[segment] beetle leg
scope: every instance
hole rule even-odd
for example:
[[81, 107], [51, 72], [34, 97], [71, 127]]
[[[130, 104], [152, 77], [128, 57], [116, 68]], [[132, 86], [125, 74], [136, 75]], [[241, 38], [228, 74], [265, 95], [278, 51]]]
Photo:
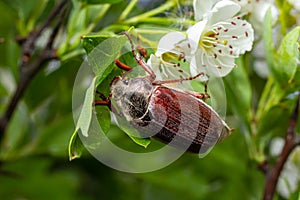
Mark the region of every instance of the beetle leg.
[[115, 59], [117, 60], [114, 61], [117, 66], [121, 69], [125, 70], [126, 71], [130, 71], [132, 68], [129, 66], [123, 63], [119, 60]]
[[209, 98], [210, 98], [210, 95], [207, 93], [200, 93], [189, 91], [187, 91], [187, 93], [195, 97], [204, 101]]
[[208, 79], [205, 83], [205, 87], [204, 85], [205, 89], [204, 90], [205, 94], [208, 94], [208, 85], [209, 81]]
[[97, 106], [100, 105], [105, 105], [109, 107], [110, 105], [110, 100], [95, 100], [93, 103], [93, 105]]
[[209, 80], [208, 79], [205, 83], [204, 88], [205, 86], [204, 90], [205, 94], [204, 92], [204, 100], [211, 97], [210, 96], [208, 93], [208, 84]]
[[158, 85], [172, 83], [180, 82], [184, 81], [191, 80], [198, 78], [199, 76], [203, 76], [206, 75], [202, 72], [194, 76], [186, 78], [182, 78], [178, 79], [170, 80], [157, 81], [153, 82], [153, 84]]
[[132, 49], [131, 50], [134, 57], [137, 62], [150, 76], [150, 81], [153, 82], [156, 78], [156, 76], [154, 72], [150, 67], [149, 65], [145, 63], [145, 61], [140, 57], [142, 56], [137, 55], [135, 52], [135, 48], [133, 42], [128, 33], [128, 32], [124, 31], [126, 32], [123, 32], [128, 39], [130, 43]]
[[195, 97], [199, 99], [201, 99], [205, 101], [206, 99], [210, 98], [210, 95], [208, 93], [208, 81], [209, 83], [208, 79], [205, 83], [204, 88], [204, 93], [200, 93], [189, 91], [187, 91], [188, 93]]
[[96, 92], [102, 100], [107, 100], [108, 98], [102, 93], [98, 91], [96, 91]]
[[99, 98], [100, 96], [101, 100], [95, 100], [93, 103], [93, 105], [97, 106], [100, 105], [105, 105], [109, 107], [110, 109], [111, 105], [110, 96], [107, 98], [103, 93], [96, 91], [97, 94], [99, 94]]
[[113, 105], [110, 100], [112, 95], [111, 93], [107, 98], [103, 93], [96, 91], [97, 94], [99, 94], [99, 98], [100, 96], [101, 100], [94, 100], [93, 105], [96, 106], [107, 106], [110, 110], [111, 111], [114, 113], [117, 113], [119, 115], [117, 110]]

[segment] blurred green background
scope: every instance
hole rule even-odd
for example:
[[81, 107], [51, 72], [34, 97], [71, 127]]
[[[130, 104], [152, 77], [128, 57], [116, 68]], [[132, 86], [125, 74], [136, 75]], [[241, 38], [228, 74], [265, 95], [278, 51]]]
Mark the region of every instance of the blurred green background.
[[[228, 91], [228, 124], [235, 128], [234, 133], [221, 143], [217, 145], [206, 157], [199, 159], [197, 155], [186, 154], [166, 168], [154, 172], [142, 174], [133, 174], [120, 172], [105, 166], [85, 151], [81, 158], [69, 162], [68, 151], [68, 144], [75, 127], [72, 115], [72, 90], [77, 71], [86, 55], [80, 42], [80, 36], [94, 32], [116, 33], [126, 29], [132, 25], [141, 26], [141, 22], [125, 23], [116, 22], [117, 17], [128, 6], [128, 2], [122, 1], [84, 1], [74, 0], [68, 2], [67, 18], [64, 22], [64, 28], [59, 34], [58, 48], [60, 61], [51, 61], [35, 76], [18, 105], [1, 144], [0, 155], [0, 199], [132, 199], [209, 199], [213, 200], [252, 199], [260, 199], [264, 188], [264, 176], [257, 166], [259, 158], [255, 157], [249, 149], [249, 141], [245, 140], [245, 132], [242, 125], [247, 120], [249, 126], [244, 129], [251, 127], [250, 106], [256, 108], [260, 97], [268, 80], [259, 76], [242, 64], [231, 77], [227, 77], [225, 81], [226, 86], [231, 85]], [[1, 116], [16, 88], [19, 77], [19, 65], [21, 61], [21, 48], [16, 41], [16, 37], [26, 37], [33, 30], [40, 26], [53, 8], [60, 1], [52, 0], [1, 0], [0, 5], [0, 109]], [[288, 108], [276, 110], [277, 115], [268, 114], [280, 123], [273, 127], [284, 135], [294, 103], [294, 98], [283, 102]], [[128, 16], [134, 16], [156, 7], [165, 1], [154, 1], [150, 4], [145, 4], [141, 1]], [[40, 38], [35, 52], [37, 57], [47, 37], [47, 29]], [[127, 141], [128, 145], [137, 146], [124, 133], [118, 132], [116, 140]], [[263, 153], [268, 154], [268, 145], [259, 150], [258, 157]], [[293, 92], [300, 88], [298, 84], [288, 91]], [[268, 129], [275, 124], [268, 124], [263, 128]], [[235, 84], [236, 77], [243, 81]], [[243, 61], [251, 59], [248, 54]], [[245, 98], [247, 102], [245, 107], [242, 103]], [[230, 95], [235, 90], [235, 96]], [[254, 138], [254, 143], [260, 139]], [[102, 4], [106, 2], [115, 4]], [[240, 83], [242, 88], [237, 88]], [[238, 111], [235, 106], [240, 106]], [[240, 117], [245, 113], [244, 118]]]

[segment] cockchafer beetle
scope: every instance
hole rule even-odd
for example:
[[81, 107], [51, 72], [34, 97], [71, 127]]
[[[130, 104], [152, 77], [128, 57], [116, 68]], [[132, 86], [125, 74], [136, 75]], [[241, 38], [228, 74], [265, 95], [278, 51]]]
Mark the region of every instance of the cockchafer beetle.
[[[126, 75], [115, 77], [110, 85], [111, 93], [107, 99], [104, 95], [100, 95], [101, 100], [95, 100], [94, 105], [107, 105], [111, 111], [119, 116], [123, 117], [140, 132], [143, 137], [152, 136], [166, 144], [170, 143], [175, 147], [190, 152], [204, 154], [216, 144], [222, 140], [231, 133], [231, 129], [227, 125], [213, 109], [206, 103], [202, 99], [210, 98], [205, 88], [205, 94], [204, 94], [167, 87], [165, 84], [180, 82], [195, 79], [204, 74], [202, 73], [192, 77], [173, 80], [168, 80], [156, 81], [156, 76], [154, 72], [145, 62], [140, 55], [135, 53], [134, 44], [126, 31], [124, 34], [128, 37], [131, 45], [133, 55], [137, 63], [145, 70], [148, 75], [143, 77], [127, 78]], [[131, 67], [115, 59], [115, 64], [120, 68], [126, 71], [130, 71]], [[176, 142], [172, 141], [176, 135]], [[116, 105], [112, 105], [112, 99]]]

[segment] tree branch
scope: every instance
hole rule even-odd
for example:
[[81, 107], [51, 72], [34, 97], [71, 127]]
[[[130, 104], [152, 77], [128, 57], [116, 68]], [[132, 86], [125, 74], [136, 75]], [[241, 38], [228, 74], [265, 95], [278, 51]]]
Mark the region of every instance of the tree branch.
[[[8, 124], [16, 108], [18, 103], [22, 97], [29, 84], [33, 78], [42, 68], [47, 62], [53, 59], [57, 59], [56, 51], [53, 48], [53, 44], [63, 20], [66, 10], [63, 10], [63, 7], [67, 4], [67, 0], [62, 0], [52, 11], [42, 26], [37, 30], [31, 32], [27, 38], [22, 40], [22, 61], [20, 65], [20, 78], [18, 82], [17, 88], [8, 104], [4, 114], [0, 120], [0, 144], [3, 138]], [[56, 25], [53, 29], [51, 34], [48, 40], [47, 44], [37, 57], [37, 60], [31, 60], [31, 56], [35, 50], [35, 43], [43, 31], [46, 27], [50, 26], [51, 22], [58, 16], [59, 18]], [[59, 15], [57, 14], [62, 13]]]
[[[31, 57], [33, 50], [35, 47], [35, 43], [37, 39], [45, 29], [45, 28], [49, 27], [51, 23], [57, 16], [61, 11], [63, 7], [67, 4], [67, 0], [62, 0], [51, 12], [43, 24], [40, 28], [36, 30], [31, 32], [25, 41], [22, 47], [22, 55], [23, 53], [22, 60], [24, 63], [28, 62], [30, 57]], [[21, 66], [22, 68], [22, 65]]]
[[274, 196], [277, 183], [281, 172], [284, 166], [284, 165], [293, 149], [298, 145], [300, 144], [299, 141], [299, 136], [295, 134], [295, 129], [297, 121], [299, 114], [300, 94], [299, 94], [298, 98], [297, 103], [293, 112], [293, 114], [290, 120], [289, 125], [285, 139], [285, 141], [284, 146], [280, 155], [277, 161], [273, 167], [266, 170], [266, 179], [264, 192], [263, 196], [263, 200], [272, 200], [273, 196]]

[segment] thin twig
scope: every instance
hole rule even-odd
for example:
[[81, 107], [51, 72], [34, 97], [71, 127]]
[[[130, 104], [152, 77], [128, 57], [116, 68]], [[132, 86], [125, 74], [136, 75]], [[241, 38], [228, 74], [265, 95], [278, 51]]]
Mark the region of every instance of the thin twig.
[[[62, 0], [52, 11], [44, 23], [37, 31], [33, 31], [23, 42], [22, 48], [23, 52], [22, 58], [22, 62], [20, 65], [20, 78], [16, 90], [8, 104], [8, 106], [4, 114], [0, 120], [0, 144], [3, 138], [8, 124], [15, 110], [18, 103], [23, 95], [29, 84], [33, 78], [48, 61], [53, 59], [57, 59], [56, 51], [53, 47], [53, 44], [63, 20], [66, 10], [62, 10], [66, 4], [68, 0]], [[37, 39], [41, 34], [46, 27], [50, 26], [51, 22], [58, 16], [59, 16], [57, 23], [52, 32], [48, 40], [47, 44], [44, 48], [40, 53], [36, 60], [30, 60], [31, 56], [35, 49], [35, 43]], [[58, 15], [61, 11], [63, 13]]]
[[263, 200], [272, 200], [275, 193], [276, 186], [281, 172], [290, 154], [297, 145], [299, 145], [299, 138], [295, 133], [295, 129], [299, 113], [300, 96], [299, 94], [297, 103], [293, 112], [293, 114], [290, 120], [289, 126], [286, 134], [284, 146], [280, 155], [277, 161], [273, 167], [268, 169], [266, 172], [266, 179], [264, 192], [263, 196]]
[[37, 39], [45, 29], [45, 28], [49, 27], [51, 23], [57, 16], [61, 11], [63, 7], [67, 4], [67, 0], [62, 0], [51, 12], [43, 24], [40, 28], [36, 30], [31, 32], [24, 43], [22, 47], [22, 55], [23, 53], [22, 61], [28, 62], [30, 57], [31, 57], [32, 51], [33, 50], [35, 46], [34, 46]]

